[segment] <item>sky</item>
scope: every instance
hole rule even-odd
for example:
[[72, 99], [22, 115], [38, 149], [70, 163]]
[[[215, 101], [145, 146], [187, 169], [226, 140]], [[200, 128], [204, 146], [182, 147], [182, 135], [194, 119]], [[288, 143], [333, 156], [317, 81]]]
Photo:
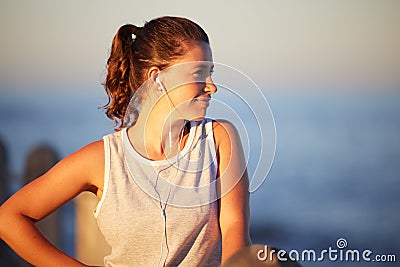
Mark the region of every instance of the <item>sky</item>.
[[122, 24], [131, 23], [141, 26], [144, 22], [163, 15], [183, 16], [198, 22], [209, 34], [215, 61], [234, 67], [246, 74], [265, 90], [277, 91], [284, 90], [400, 90], [400, 0], [376, 0], [316, 1], [306, 0], [228, 1], [107, 1], [63, 1], [41, 0], [36, 1], [2, 0], [0, 4], [0, 30], [2, 35], [0, 45], [0, 91], [12, 93], [40, 92], [50, 90], [77, 92], [98, 90], [105, 76], [105, 64], [113, 36]]

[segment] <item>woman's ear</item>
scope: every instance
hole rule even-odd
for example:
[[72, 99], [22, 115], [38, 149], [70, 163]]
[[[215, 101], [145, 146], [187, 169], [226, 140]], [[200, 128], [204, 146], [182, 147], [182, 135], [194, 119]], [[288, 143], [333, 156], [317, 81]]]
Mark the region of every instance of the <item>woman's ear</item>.
[[146, 80], [151, 79], [152, 79], [154, 83], [155, 81], [155, 80], [157, 76], [160, 72], [160, 69], [157, 67], [151, 67], [146, 73]]

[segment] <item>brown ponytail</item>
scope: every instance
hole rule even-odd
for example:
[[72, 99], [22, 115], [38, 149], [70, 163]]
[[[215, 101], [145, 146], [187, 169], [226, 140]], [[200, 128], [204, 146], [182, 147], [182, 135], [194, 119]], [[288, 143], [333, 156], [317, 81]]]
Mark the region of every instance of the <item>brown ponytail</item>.
[[106, 115], [116, 123], [116, 130], [120, 130], [124, 125], [123, 119], [125, 115], [126, 110], [131, 98], [136, 91], [146, 80], [145, 74], [148, 69], [153, 66], [157, 67], [161, 70], [169, 66], [172, 61], [185, 54], [192, 45], [201, 41], [209, 44], [209, 40], [207, 35], [201, 27], [195, 23], [187, 19], [178, 17], [161, 17], [145, 23], [143, 27], [127, 24], [120, 27], [113, 40], [110, 55], [107, 61], [107, 74], [104, 86], [108, 96], [108, 102], [104, 107], [106, 110]]

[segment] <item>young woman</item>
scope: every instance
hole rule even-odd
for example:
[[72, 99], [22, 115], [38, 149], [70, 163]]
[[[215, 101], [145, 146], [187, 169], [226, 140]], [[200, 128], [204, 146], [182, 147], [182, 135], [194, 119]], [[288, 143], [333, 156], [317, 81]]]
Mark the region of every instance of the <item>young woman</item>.
[[116, 132], [86, 146], [62, 160], [45, 174], [23, 188], [0, 207], [0, 236], [22, 257], [36, 266], [84, 266], [84, 264], [68, 256], [48, 242], [34, 224], [85, 190], [97, 195], [99, 203], [94, 213], [101, 231], [112, 249], [111, 254], [104, 258], [105, 266], [177, 266], [217, 266], [243, 247], [250, 245], [249, 230], [249, 203], [248, 180], [244, 157], [238, 134], [229, 122], [211, 120], [205, 117], [211, 96], [218, 90], [211, 79], [213, 69], [212, 54], [207, 35], [201, 27], [188, 19], [176, 17], [161, 17], [148, 22], [142, 27], [123, 25], [114, 37], [108, 65], [105, 87], [110, 102], [106, 105], [106, 114], [118, 124]]

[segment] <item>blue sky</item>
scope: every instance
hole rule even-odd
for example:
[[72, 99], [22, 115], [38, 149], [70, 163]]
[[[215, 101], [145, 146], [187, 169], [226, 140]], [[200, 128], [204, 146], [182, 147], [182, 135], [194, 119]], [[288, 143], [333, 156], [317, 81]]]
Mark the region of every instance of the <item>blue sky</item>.
[[232, 1], [225, 3], [221, 1], [200, 1], [196, 2], [180, 1], [53, 1], [47, 0], [37, 1], [3, 0], [0, 4], [0, 27], [2, 35], [0, 45], [0, 89], [4, 92], [32, 92], [54, 90], [78, 92], [84, 90], [98, 90], [105, 74], [105, 63], [112, 38], [119, 26], [126, 23], [142, 25], [144, 21], [163, 15], [185, 16], [197, 22], [205, 28], [211, 39], [215, 61], [233, 66], [248, 75], [261, 87], [271, 90], [383, 90], [400, 89], [400, 0], [297, 1], [280, 0], [272, 1]]

